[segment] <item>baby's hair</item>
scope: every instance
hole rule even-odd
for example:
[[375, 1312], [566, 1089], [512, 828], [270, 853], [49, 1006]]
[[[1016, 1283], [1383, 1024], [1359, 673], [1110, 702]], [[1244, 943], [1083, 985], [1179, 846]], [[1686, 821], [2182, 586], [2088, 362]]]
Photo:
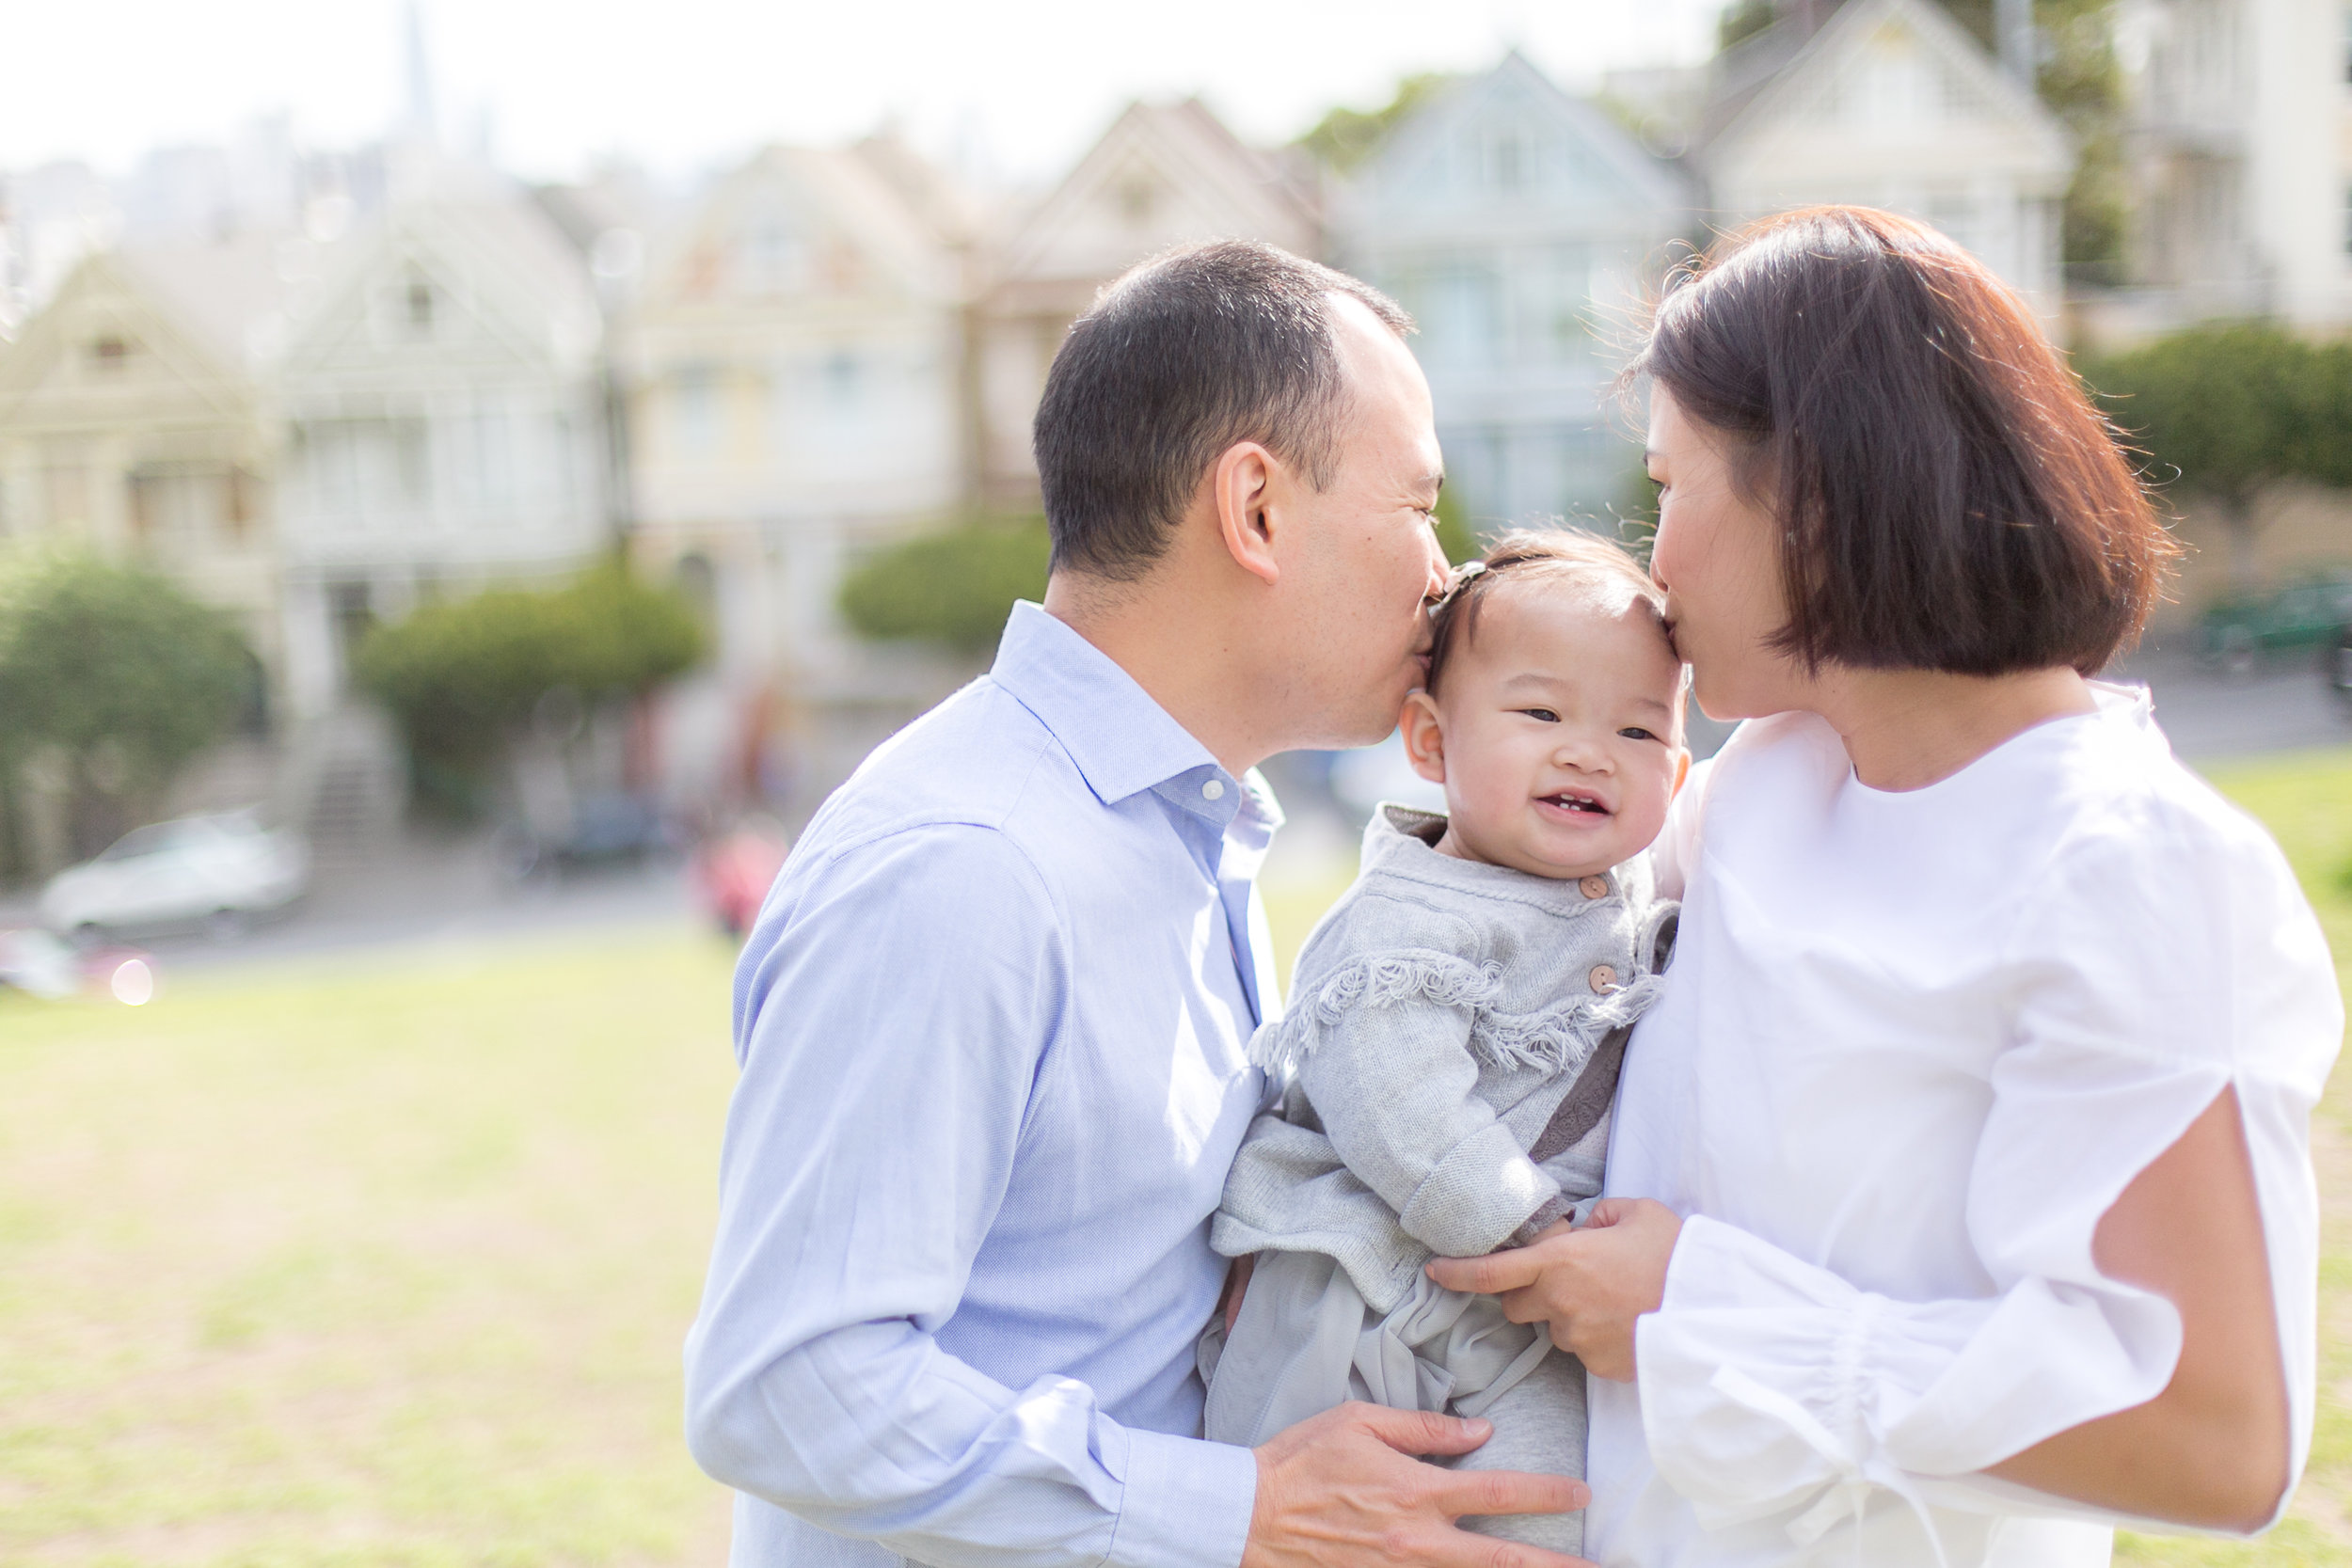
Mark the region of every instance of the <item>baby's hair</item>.
[[1547, 530], [1513, 530], [1497, 538], [1482, 558], [1458, 567], [1447, 591], [1431, 611], [1432, 641], [1424, 689], [1436, 696], [1442, 673], [1456, 651], [1469, 645], [1482, 604], [1501, 580], [1547, 578], [1587, 592], [1597, 613], [1616, 616], [1638, 605], [1645, 610], [1665, 636], [1664, 595], [1636, 558], [1621, 544], [1584, 530], [1565, 527]]

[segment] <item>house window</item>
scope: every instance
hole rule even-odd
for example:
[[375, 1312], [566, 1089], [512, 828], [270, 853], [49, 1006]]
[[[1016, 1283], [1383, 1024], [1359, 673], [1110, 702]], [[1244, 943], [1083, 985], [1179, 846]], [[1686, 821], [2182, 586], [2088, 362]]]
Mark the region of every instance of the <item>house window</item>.
[[1517, 128], [1498, 132], [1487, 143], [1487, 182], [1496, 190], [1516, 191], [1525, 183], [1530, 161], [1525, 138]]
[[1130, 227], [1141, 227], [1150, 220], [1155, 202], [1155, 194], [1152, 182], [1147, 175], [1136, 173], [1124, 180], [1118, 188], [1117, 198], [1122, 218]]
[[678, 449], [683, 453], [697, 455], [707, 453], [719, 446], [720, 389], [717, 372], [709, 366], [688, 366], [675, 373], [672, 395], [675, 439]]
[[96, 368], [103, 372], [118, 372], [127, 364], [130, 349], [127, 341], [120, 337], [109, 335], [95, 340], [90, 347], [90, 357]]
[[420, 277], [412, 276], [405, 287], [404, 295], [405, 324], [411, 337], [420, 339], [431, 337], [435, 324], [435, 292], [429, 282]]
[[860, 399], [862, 370], [858, 357], [847, 351], [837, 351], [829, 356], [823, 369], [827, 398], [835, 410], [852, 409]]
[[804, 284], [807, 268], [807, 244], [789, 214], [779, 210], [757, 214], [739, 232], [737, 253], [742, 286], [751, 294], [779, 294], [792, 292]]

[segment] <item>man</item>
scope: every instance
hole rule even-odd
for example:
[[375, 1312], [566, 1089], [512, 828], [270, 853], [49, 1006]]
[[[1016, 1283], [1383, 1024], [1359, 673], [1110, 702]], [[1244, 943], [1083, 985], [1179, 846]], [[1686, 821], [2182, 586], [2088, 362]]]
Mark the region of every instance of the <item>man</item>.
[[1277, 997], [1254, 876], [1279, 816], [1252, 768], [1274, 751], [1377, 740], [1421, 676], [1427, 601], [1446, 580], [1431, 521], [1441, 475], [1428, 397], [1396, 306], [1358, 281], [1261, 245], [1219, 243], [1160, 258], [1121, 278], [1073, 328], [1052, 367], [1034, 435], [1055, 558], [1045, 605], [1016, 608], [993, 671], [876, 752], [811, 822], [753, 930], [737, 975], [736, 1030], [742, 1074], [729, 1115], [713, 1267], [687, 1352], [690, 1442], [706, 1470], [738, 1490], [734, 1561], [793, 1568], [894, 1568], [900, 1558], [951, 1568], [1316, 1568], [1409, 1562], [1457, 1568], [1563, 1568], [1570, 1560], [1456, 1530], [1456, 1516], [1581, 1508], [1586, 1489], [1563, 1478], [1448, 1471], [1407, 1456], [1467, 1453], [1486, 1424], [1352, 1405], [1301, 1424], [1255, 1451], [1198, 1441], [1203, 1396], [1192, 1354], [1227, 1275], [1205, 1237], [1232, 1157], [1267, 1089], [1243, 1048]]

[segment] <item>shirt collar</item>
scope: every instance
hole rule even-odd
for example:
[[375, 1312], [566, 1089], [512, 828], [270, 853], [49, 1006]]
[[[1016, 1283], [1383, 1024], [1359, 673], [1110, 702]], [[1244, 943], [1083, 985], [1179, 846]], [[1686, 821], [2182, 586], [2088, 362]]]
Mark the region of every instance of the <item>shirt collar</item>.
[[[1109, 657], [1033, 602], [1015, 604], [990, 675], [1046, 726], [1072, 759], [1092, 792], [1107, 806], [1172, 781], [1186, 786], [1163, 791], [1169, 800], [1219, 819], [1230, 819], [1242, 796], [1237, 784], [1208, 752]], [[1200, 792], [1212, 779], [1219, 784], [1212, 800]]]

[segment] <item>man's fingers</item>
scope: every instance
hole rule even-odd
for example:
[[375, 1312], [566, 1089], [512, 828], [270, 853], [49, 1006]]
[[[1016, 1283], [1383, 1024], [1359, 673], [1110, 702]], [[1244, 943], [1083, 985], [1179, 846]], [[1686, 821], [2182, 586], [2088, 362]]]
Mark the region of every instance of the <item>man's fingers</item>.
[[1355, 1403], [1345, 1407], [1362, 1428], [1404, 1454], [1450, 1456], [1469, 1453], [1483, 1445], [1491, 1434], [1491, 1424], [1484, 1419], [1451, 1417], [1430, 1412], [1406, 1411], [1366, 1403]]
[[1434, 1535], [1425, 1545], [1416, 1541], [1411, 1561], [1428, 1568], [1597, 1568], [1592, 1561], [1520, 1544], [1498, 1540], [1452, 1528]]
[[1527, 1286], [1538, 1278], [1542, 1271], [1540, 1256], [1532, 1249], [1522, 1247], [1471, 1259], [1434, 1259], [1428, 1266], [1429, 1276], [1443, 1288], [1467, 1293], [1496, 1293]]
[[1592, 1494], [1584, 1482], [1562, 1476], [1497, 1470], [1493, 1471], [1442, 1471], [1442, 1481], [1431, 1477], [1430, 1497], [1450, 1516], [1569, 1513], [1587, 1507]]

